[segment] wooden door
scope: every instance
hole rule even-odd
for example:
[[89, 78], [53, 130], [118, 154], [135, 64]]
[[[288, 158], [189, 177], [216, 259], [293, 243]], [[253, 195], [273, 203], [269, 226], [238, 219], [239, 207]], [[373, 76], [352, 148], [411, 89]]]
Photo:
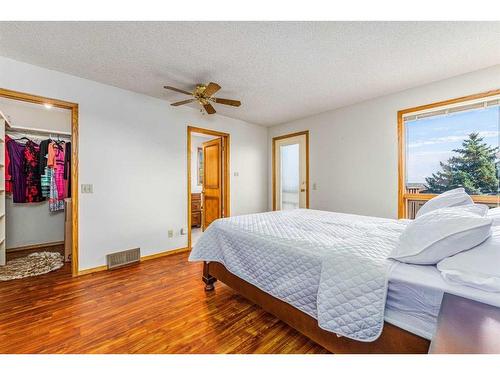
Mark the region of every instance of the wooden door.
[[219, 138], [203, 143], [203, 188], [202, 193], [203, 197], [202, 226], [202, 230], [204, 230], [216, 219], [223, 217], [223, 197], [222, 164], [223, 158], [222, 154], [223, 148], [222, 138]]

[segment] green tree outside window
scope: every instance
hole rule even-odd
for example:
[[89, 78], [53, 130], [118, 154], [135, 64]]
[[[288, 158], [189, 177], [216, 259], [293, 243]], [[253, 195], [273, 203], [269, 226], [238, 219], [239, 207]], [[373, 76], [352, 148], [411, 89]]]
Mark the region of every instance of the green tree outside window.
[[438, 194], [455, 188], [462, 187], [471, 195], [494, 195], [498, 194], [499, 186], [499, 162], [497, 158], [498, 147], [492, 147], [485, 143], [478, 133], [472, 133], [463, 141], [462, 148], [452, 150], [458, 155], [449, 158], [447, 162], [440, 162], [441, 170], [426, 178], [425, 192]]

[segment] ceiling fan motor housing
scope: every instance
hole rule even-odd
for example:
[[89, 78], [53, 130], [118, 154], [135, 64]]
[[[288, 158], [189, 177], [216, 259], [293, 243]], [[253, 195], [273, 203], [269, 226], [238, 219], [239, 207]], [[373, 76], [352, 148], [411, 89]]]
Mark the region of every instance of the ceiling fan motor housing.
[[221, 89], [221, 86], [211, 81], [208, 85], [201, 83], [197, 84], [192, 93], [187, 91], [170, 86], [164, 86], [164, 88], [192, 96], [192, 99], [183, 100], [175, 103], [171, 103], [172, 106], [178, 106], [188, 104], [192, 102], [197, 101], [204, 109], [208, 114], [212, 114], [216, 113], [215, 109], [210, 103], [210, 102], [239, 107], [242, 103], [236, 100], [228, 99], [217, 98], [212, 96]]
[[206, 85], [204, 84], [197, 84], [197, 85], [193, 93], [194, 96], [203, 96], [203, 92], [205, 91], [206, 87]]
[[208, 99], [209, 98], [205, 97], [204, 92], [206, 88], [206, 85], [202, 84], [197, 84], [197, 85], [193, 93], [193, 95], [201, 105], [205, 105], [208, 104]]

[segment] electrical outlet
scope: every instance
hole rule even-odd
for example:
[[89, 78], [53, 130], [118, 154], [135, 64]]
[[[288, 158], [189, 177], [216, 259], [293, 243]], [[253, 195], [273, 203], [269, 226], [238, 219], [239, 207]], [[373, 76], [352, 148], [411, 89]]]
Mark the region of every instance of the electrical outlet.
[[172, 238], [173, 236], [173, 230], [169, 229], [171, 230], [168, 230], [168, 238]]
[[93, 184], [81, 184], [81, 193], [93, 194]]
[[313, 183], [313, 190], [317, 190], [317, 184], [315, 183]]

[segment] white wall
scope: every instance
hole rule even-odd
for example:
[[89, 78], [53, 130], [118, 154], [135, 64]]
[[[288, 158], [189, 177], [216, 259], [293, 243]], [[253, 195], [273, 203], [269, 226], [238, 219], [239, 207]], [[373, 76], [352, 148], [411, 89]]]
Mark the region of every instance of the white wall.
[[[80, 224], [79, 228], [80, 270], [105, 265], [105, 255], [111, 252], [141, 246], [142, 256], [187, 246], [187, 236], [180, 236], [180, 229], [187, 226], [187, 171], [186, 126], [193, 125], [231, 133], [231, 206], [233, 215], [263, 211], [267, 209], [267, 129], [256, 125], [220, 116], [202, 116], [199, 111], [189, 108], [173, 108], [165, 101], [31, 65], [0, 57], [0, 87], [79, 103], [80, 145], [79, 155], [80, 183], [94, 185], [94, 194], [80, 194]], [[168, 228], [175, 231], [174, 238], [169, 239], [167, 235]], [[165, 82], [158, 80], [159, 90]], [[239, 172], [239, 177], [234, 177], [233, 172]]]
[[65, 215], [64, 211], [54, 212], [49, 212], [48, 201], [37, 203], [23, 204], [13, 203], [12, 198], [7, 196], [6, 201], [6, 248], [9, 249], [18, 247], [64, 241], [64, 221]]
[[[271, 149], [272, 137], [302, 130], [310, 130], [310, 208], [393, 218], [397, 217], [398, 166], [397, 131], [397, 111], [403, 109], [500, 88], [500, 65], [393, 94], [273, 127], [269, 130], [269, 153]], [[268, 206], [272, 207], [272, 193], [270, 188]], [[271, 161], [268, 162], [269, 178], [271, 182]], [[317, 183], [317, 190], [312, 190], [313, 183]]]
[[[21, 204], [13, 203], [12, 196], [7, 195], [6, 200], [6, 249], [30, 245], [64, 241], [64, 211], [49, 212], [48, 201], [37, 203]], [[43, 106], [4, 98], [0, 98], [0, 109], [9, 119], [12, 126], [34, 128], [68, 132], [71, 132], [71, 111], [55, 108], [47, 109]]]

